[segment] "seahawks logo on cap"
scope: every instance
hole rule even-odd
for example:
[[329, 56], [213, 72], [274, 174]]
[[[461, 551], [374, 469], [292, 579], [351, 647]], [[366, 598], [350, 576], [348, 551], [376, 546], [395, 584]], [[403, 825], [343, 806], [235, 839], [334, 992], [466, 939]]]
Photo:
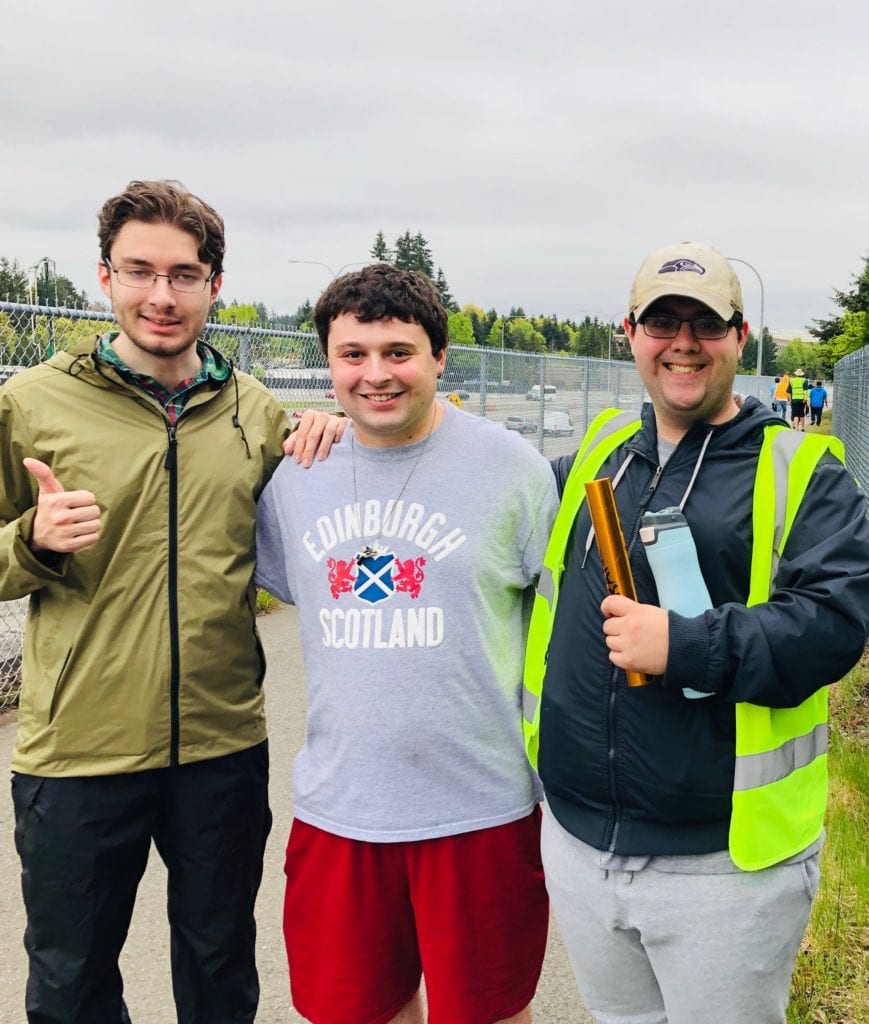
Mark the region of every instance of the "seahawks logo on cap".
[[686, 271], [695, 272], [701, 275], [706, 273], [705, 268], [690, 258], [683, 257], [665, 262], [658, 271], [659, 274]]

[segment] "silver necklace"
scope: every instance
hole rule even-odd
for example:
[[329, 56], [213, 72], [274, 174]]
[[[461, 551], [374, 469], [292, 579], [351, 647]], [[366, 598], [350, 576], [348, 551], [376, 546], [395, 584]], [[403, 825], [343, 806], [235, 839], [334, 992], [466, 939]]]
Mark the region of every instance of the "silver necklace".
[[[426, 451], [433, 432], [437, 415], [437, 404], [435, 402], [431, 423], [427, 432], [421, 443], [419, 453], [414, 460], [398, 494], [392, 503], [393, 510], [398, 505], [417, 467]], [[357, 565], [361, 565], [365, 560], [379, 557], [387, 550], [378, 536], [373, 543], [368, 543], [356, 554], [355, 559]], [[357, 482], [355, 456], [355, 428], [351, 435], [351, 459], [353, 486], [354, 508], [358, 506]]]

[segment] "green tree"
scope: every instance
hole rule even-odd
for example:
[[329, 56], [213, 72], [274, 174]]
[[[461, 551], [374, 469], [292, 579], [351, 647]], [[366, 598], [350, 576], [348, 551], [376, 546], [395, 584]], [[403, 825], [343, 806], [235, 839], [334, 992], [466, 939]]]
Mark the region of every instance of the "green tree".
[[[768, 375], [776, 373], [778, 353], [777, 347], [768, 328], [764, 325], [763, 332], [762, 375]], [[757, 364], [757, 339], [754, 333], [750, 331], [745, 344], [739, 364], [741, 372], [745, 374], [752, 374], [756, 372]]]
[[12, 319], [8, 314], [0, 313], [0, 363], [11, 364], [18, 361], [18, 350], [21, 344], [19, 337]]
[[313, 307], [310, 301], [306, 299], [297, 309], [293, 317], [292, 329], [303, 331], [313, 329]]
[[464, 312], [451, 312], [448, 317], [448, 335], [451, 344], [467, 346], [472, 346], [476, 344], [473, 326], [470, 316]]
[[12, 302], [26, 302], [28, 289], [27, 275], [16, 260], [11, 261], [5, 257], [0, 257], [0, 300]]
[[396, 239], [393, 249], [393, 264], [400, 269], [407, 270], [413, 270], [418, 269], [415, 262], [414, 240], [408, 229], [403, 234]]
[[373, 261], [389, 263], [392, 261], [392, 253], [386, 243], [382, 230], [377, 232], [374, 242], [370, 250], [370, 255]]
[[433, 280], [435, 274], [432, 254], [429, 244], [419, 230], [415, 235], [411, 235], [411, 231], [407, 230], [396, 240], [393, 251], [393, 264], [400, 269], [421, 272]]
[[793, 375], [796, 368], [803, 368], [806, 377], [816, 379], [824, 376], [824, 370], [822, 356], [819, 345], [808, 343], [799, 338], [795, 338], [779, 352], [776, 367], [778, 372]]
[[435, 276], [433, 257], [429, 244], [422, 234], [418, 231], [412, 241], [412, 248], [415, 265], [411, 268], [420, 271], [433, 280]]
[[239, 304], [234, 301], [227, 308], [216, 311], [216, 318], [219, 323], [247, 326], [257, 325], [261, 322], [256, 304]]
[[474, 333], [475, 344], [480, 345], [485, 345], [488, 335], [489, 329], [486, 325], [486, 320], [487, 314], [479, 307], [473, 304], [467, 303], [460, 310], [469, 317]]
[[514, 316], [510, 318], [497, 318], [493, 323], [489, 331], [487, 343], [491, 348], [501, 348], [502, 330], [505, 350], [532, 352], [545, 352], [547, 346], [546, 339], [542, 333], [528, 320], [521, 316]]
[[88, 303], [86, 292], [79, 292], [67, 276], [58, 275], [57, 277], [41, 276], [37, 279], [37, 303], [44, 305], [55, 305], [63, 307], [86, 307]]
[[438, 267], [434, 283], [443, 304], [447, 310], [455, 313], [459, 312], [459, 308], [450, 291], [444, 274], [442, 268]]
[[[854, 287], [848, 292], [836, 289], [831, 299], [846, 313], [869, 312], [869, 256], [866, 256], [862, 271], [852, 277]], [[844, 312], [843, 316], [813, 320], [814, 326], [808, 330], [811, 334], [825, 344], [842, 335], [844, 330]], [[825, 354], [825, 363], [831, 366], [833, 361]]]
[[852, 311], [847, 309], [842, 318], [843, 332], [831, 340], [828, 347], [831, 360], [834, 363], [845, 356], [869, 344], [869, 314], [866, 310]]
[[611, 325], [598, 320], [596, 316], [592, 319], [588, 314], [584, 319], [576, 325], [576, 336], [573, 349], [577, 355], [581, 356], [606, 359], [610, 351], [610, 333], [612, 329]]

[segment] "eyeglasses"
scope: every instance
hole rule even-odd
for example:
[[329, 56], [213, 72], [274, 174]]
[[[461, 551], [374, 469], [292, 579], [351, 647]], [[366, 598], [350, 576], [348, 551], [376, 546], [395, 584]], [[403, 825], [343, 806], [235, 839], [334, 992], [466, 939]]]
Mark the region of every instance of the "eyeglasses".
[[171, 289], [176, 292], [187, 293], [196, 293], [204, 291], [214, 274], [204, 277], [201, 273], [187, 270], [173, 272], [169, 274], [159, 274], [152, 271], [137, 267], [126, 267], [114, 268], [108, 259], [104, 260], [110, 271], [114, 272], [120, 284], [133, 288], [146, 289], [153, 287], [159, 277], [166, 279]]
[[676, 338], [680, 331], [683, 323], [689, 324], [696, 340], [720, 340], [726, 337], [730, 328], [735, 325], [736, 315], [728, 321], [716, 316], [703, 316], [691, 318], [682, 318], [672, 315], [649, 315], [640, 317], [639, 321], [648, 336], [653, 338], [670, 340]]

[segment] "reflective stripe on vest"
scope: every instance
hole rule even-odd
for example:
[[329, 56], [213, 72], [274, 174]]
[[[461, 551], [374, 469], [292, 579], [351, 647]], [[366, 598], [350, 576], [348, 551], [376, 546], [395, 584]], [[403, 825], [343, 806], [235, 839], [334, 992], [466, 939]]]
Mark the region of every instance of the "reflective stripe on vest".
[[[729, 847], [734, 862], [743, 870], [755, 870], [775, 864], [803, 850], [820, 836], [826, 802], [827, 690], [825, 686], [796, 708], [773, 709], [745, 703], [736, 704], [736, 759]], [[540, 707], [549, 644], [569, 537], [585, 496], [584, 482], [594, 479], [607, 458], [641, 427], [640, 420], [617, 410], [608, 410], [598, 416], [588, 430], [570, 472], [550, 540], [535, 598], [526, 652], [523, 697], [523, 728], [529, 761], [537, 768]], [[837, 438], [793, 432], [782, 425], [766, 426], [755, 478], [753, 505], [753, 543], [749, 605], [767, 601], [774, 588], [780, 557], [814, 469], [826, 450], [844, 462], [844, 448]]]
[[[736, 754], [729, 848], [734, 864], [745, 870], [757, 870], [774, 865], [806, 849], [821, 836], [827, 794], [828, 688], [824, 686], [795, 708], [769, 708], [747, 703], [736, 704]], [[753, 520], [754, 537], [748, 606], [767, 601], [773, 590], [781, 554], [815, 468], [826, 450], [844, 463], [844, 447], [839, 439], [820, 435], [807, 435], [781, 427], [767, 427], [758, 463], [754, 495]]]
[[525, 656], [523, 686], [523, 730], [527, 755], [536, 770], [539, 739], [540, 699], [546, 667], [546, 660], [569, 537], [575, 520], [585, 496], [584, 482], [594, 479], [609, 456], [641, 427], [641, 420], [631, 413], [608, 409], [598, 415], [590, 426], [577, 453], [564, 487], [558, 513], [552, 529], [535, 595]]

